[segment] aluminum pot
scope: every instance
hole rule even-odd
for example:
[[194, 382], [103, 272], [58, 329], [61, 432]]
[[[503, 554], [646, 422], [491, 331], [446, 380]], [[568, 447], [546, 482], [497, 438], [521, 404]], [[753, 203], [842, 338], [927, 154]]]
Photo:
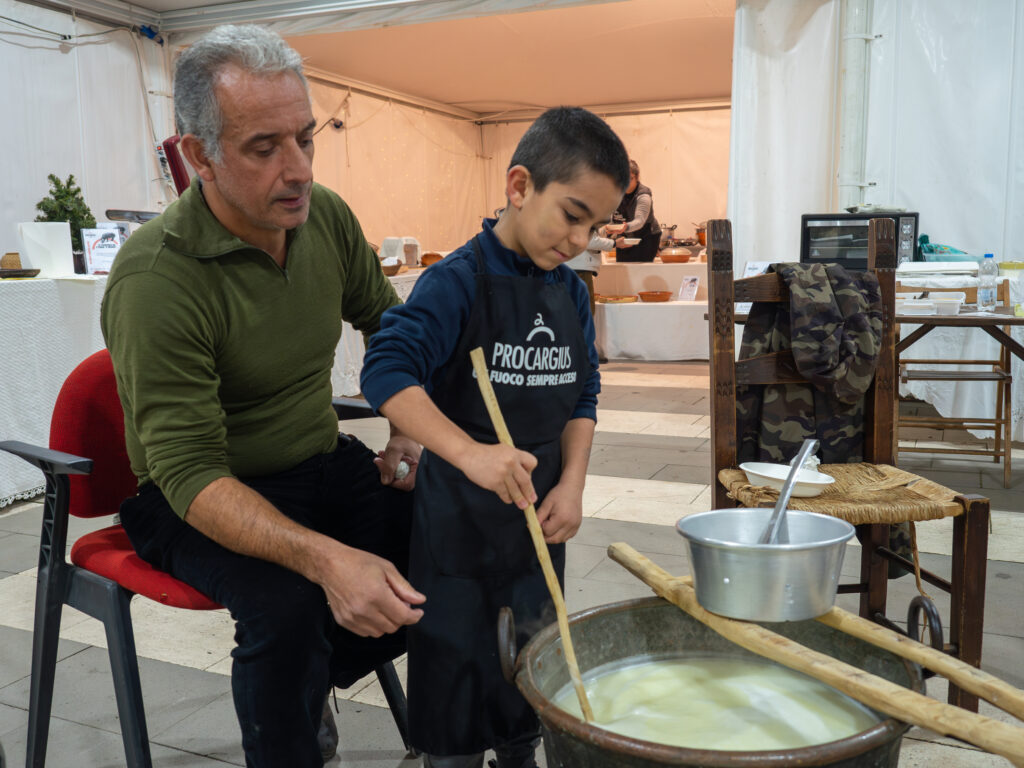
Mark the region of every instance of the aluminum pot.
[[[503, 613], [499, 628], [500, 659], [507, 678], [515, 684], [540, 718], [548, 768], [655, 768], [663, 765], [690, 768], [794, 768], [798, 766], [830, 766], [836, 768], [897, 768], [901, 738], [910, 725], [885, 716], [871, 728], [841, 740], [792, 750], [751, 752], [689, 749], [653, 743], [617, 734], [587, 723], [553, 704], [553, 698], [570, 682], [556, 623], [534, 635], [517, 656], [510, 613]], [[619, 660], [683, 652], [719, 654], [736, 658], [759, 658], [728, 641], [675, 606], [659, 598], [646, 598], [599, 606], [571, 615], [570, 622], [576, 656], [583, 671]], [[915, 691], [923, 692], [924, 687], [919, 666], [813, 620], [771, 626], [772, 630], [802, 644]]]
[[797, 621], [818, 617], [832, 608], [835, 599], [846, 543], [855, 533], [852, 524], [838, 518], [804, 511], [787, 510], [785, 520], [789, 543], [757, 544], [771, 516], [771, 508], [731, 508], [693, 514], [678, 521], [677, 528], [686, 540], [689, 548], [697, 600], [708, 611], [732, 618], [770, 622]]

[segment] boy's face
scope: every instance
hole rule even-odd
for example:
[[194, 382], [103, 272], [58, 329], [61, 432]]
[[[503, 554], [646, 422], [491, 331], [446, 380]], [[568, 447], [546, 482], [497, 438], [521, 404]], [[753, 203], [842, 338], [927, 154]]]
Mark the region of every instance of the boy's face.
[[517, 211], [507, 245], [532, 260], [537, 267], [549, 271], [578, 255], [585, 249], [596, 229], [609, 221], [622, 196], [622, 192], [608, 175], [584, 168], [569, 182], [551, 182], [539, 193], [534, 186], [532, 176], [524, 166], [515, 166], [508, 171], [508, 188], [509, 202]]

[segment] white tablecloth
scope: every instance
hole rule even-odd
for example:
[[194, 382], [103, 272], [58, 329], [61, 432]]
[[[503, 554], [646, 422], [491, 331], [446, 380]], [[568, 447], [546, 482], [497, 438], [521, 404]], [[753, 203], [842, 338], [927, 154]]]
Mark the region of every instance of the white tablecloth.
[[[84, 277], [62, 279], [0, 280], [0, 330], [3, 353], [0, 357], [0, 439], [11, 439], [48, 446], [50, 417], [57, 395], [66, 377], [80, 361], [104, 346], [99, 324], [99, 308], [107, 276]], [[29, 498], [43, 491], [42, 474], [23, 460], [0, 452], [0, 509], [20, 498]]]
[[[334, 367], [332, 371], [332, 387], [335, 396], [354, 396], [360, 393], [359, 379], [365, 348], [362, 335], [346, 322], [343, 326], [343, 331], [336, 353]], [[404, 301], [408, 298], [416, 281], [423, 270], [417, 269], [389, 278], [399, 297]]]
[[[913, 396], [933, 405], [939, 414], [946, 417], [990, 416], [995, 414], [996, 385], [991, 382], [912, 381], [900, 384], [900, 394]], [[993, 359], [998, 357], [1001, 347], [995, 340], [981, 329], [938, 326], [903, 352], [902, 358], [927, 359]], [[1011, 440], [1024, 441], [1024, 363], [1014, 355], [1012, 359], [1011, 412]], [[977, 277], [961, 276], [905, 278], [901, 276], [900, 280], [904, 288], [954, 287], [977, 286]], [[1017, 279], [1010, 279], [1011, 302], [1021, 302], [1024, 291]], [[1024, 328], [1017, 326], [1011, 329], [1011, 337], [1024, 344]], [[903, 323], [900, 336], [906, 337], [920, 326]], [[992, 437], [992, 432], [974, 431], [974, 436], [982, 438]], [[949, 366], [922, 366], [948, 370]], [[974, 366], [966, 370], [979, 370]]]
[[598, 353], [609, 359], [636, 359], [656, 361], [691, 360], [709, 360], [709, 340], [706, 319], [707, 301], [673, 301], [659, 303], [597, 304], [595, 314]]
[[614, 263], [603, 265], [595, 279], [595, 292], [605, 295], [628, 295], [646, 291], [669, 290], [677, 297], [683, 276], [699, 276], [700, 282], [696, 300], [707, 301], [707, 263], [687, 263], [678, 264], [644, 263]]
[[[3, 340], [0, 357], [0, 440], [17, 440], [48, 446], [50, 417], [57, 395], [64, 380], [79, 362], [104, 346], [99, 320], [99, 310], [107, 276], [82, 277], [60, 279], [0, 280], [0, 336]], [[0, 509], [19, 499], [33, 497], [43, 490], [42, 475], [31, 465], [6, 453], [0, 453]], [[362, 336], [346, 323], [336, 352], [332, 378], [334, 395], [353, 395], [358, 393], [358, 381], [363, 353]], [[417, 270], [389, 278], [401, 298], [407, 297], [421, 271]]]

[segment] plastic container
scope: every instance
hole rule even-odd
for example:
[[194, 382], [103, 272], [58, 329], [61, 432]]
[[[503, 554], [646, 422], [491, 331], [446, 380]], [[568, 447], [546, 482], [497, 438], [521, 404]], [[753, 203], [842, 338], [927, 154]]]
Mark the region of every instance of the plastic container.
[[977, 304], [980, 311], [994, 311], [996, 304], [996, 284], [999, 270], [993, 254], [986, 252], [978, 270], [978, 279]]

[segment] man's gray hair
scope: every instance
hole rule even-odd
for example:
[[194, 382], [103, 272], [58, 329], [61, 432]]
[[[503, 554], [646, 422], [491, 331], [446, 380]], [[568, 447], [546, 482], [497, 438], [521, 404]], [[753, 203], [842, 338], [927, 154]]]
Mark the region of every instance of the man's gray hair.
[[215, 86], [218, 75], [225, 66], [233, 64], [259, 76], [271, 76], [290, 71], [295, 73], [308, 91], [308, 84], [303, 74], [301, 56], [277, 34], [256, 25], [222, 25], [213, 29], [182, 52], [175, 65], [173, 91], [175, 126], [179, 135], [192, 134], [199, 138], [208, 157], [217, 163], [222, 159], [220, 138], [223, 127], [223, 115], [215, 94]]

